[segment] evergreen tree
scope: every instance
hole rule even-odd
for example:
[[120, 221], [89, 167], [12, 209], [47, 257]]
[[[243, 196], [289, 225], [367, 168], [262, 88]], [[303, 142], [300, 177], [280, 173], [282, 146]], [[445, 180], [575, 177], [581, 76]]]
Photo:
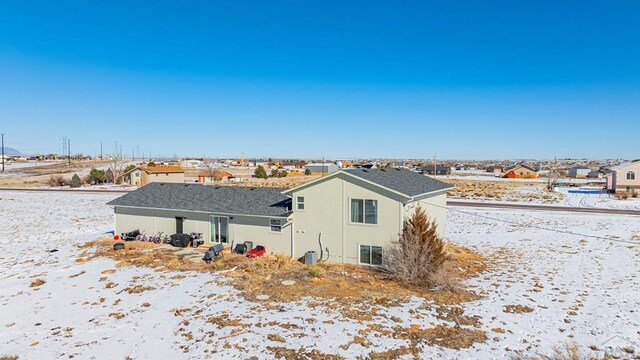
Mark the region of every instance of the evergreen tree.
[[254, 174], [256, 178], [267, 179], [268, 177], [266, 171], [262, 165], [259, 165], [255, 170]]
[[79, 174], [74, 174], [70, 182], [70, 187], [75, 188], [81, 187], [82, 185], [82, 181], [78, 175]]

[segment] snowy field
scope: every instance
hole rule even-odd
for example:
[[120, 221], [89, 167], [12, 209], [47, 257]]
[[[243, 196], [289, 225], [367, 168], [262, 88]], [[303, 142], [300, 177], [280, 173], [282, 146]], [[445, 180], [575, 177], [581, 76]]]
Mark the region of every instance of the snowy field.
[[[449, 197], [449, 199], [458, 202], [477, 202], [503, 204], [521, 203], [533, 205], [561, 206], [566, 207], [596, 208], [607, 209], [632, 210], [640, 211], [640, 198], [629, 198], [625, 200], [617, 199], [612, 195], [606, 194], [570, 193], [567, 190], [576, 188], [560, 188], [559, 193], [563, 195], [563, 198], [557, 202], [547, 202], [540, 196], [545, 193], [542, 188], [522, 186], [515, 189], [523, 196], [514, 196], [505, 200], [498, 200], [487, 198], [478, 198], [468, 199]], [[531, 199], [526, 197], [532, 195]]]
[[[310, 299], [284, 304], [246, 302], [235, 289], [220, 284], [222, 275], [162, 273], [146, 268], [115, 267], [115, 260], [105, 259], [76, 262], [81, 250], [78, 246], [112, 229], [112, 210], [104, 204], [118, 194], [0, 192], [0, 199], [0, 326], [0, 355], [19, 355], [21, 359], [53, 359], [73, 357], [83, 359], [132, 359], [273, 358], [279, 349], [317, 351], [346, 358], [369, 357], [372, 352], [404, 346], [408, 341], [382, 332], [361, 332], [368, 327], [420, 326], [427, 328], [448, 322], [437, 315], [428, 301], [417, 297], [400, 307], [379, 307], [369, 319], [355, 320], [323, 306], [309, 307]], [[479, 316], [480, 329], [487, 332], [487, 341], [459, 350], [421, 344], [419, 358], [480, 359], [510, 358], [518, 351], [528, 354], [551, 351], [554, 345], [575, 342], [594, 354], [610, 346], [624, 358], [632, 356], [620, 348], [640, 350], [640, 236], [640, 217], [459, 208], [449, 211], [446, 238], [496, 259], [497, 267], [468, 282], [485, 296], [480, 300], [463, 304], [466, 316]], [[137, 285], [150, 287], [144, 292], [131, 291]], [[41, 286], [29, 287], [36, 280], [46, 281]], [[525, 310], [505, 312], [511, 308]]]

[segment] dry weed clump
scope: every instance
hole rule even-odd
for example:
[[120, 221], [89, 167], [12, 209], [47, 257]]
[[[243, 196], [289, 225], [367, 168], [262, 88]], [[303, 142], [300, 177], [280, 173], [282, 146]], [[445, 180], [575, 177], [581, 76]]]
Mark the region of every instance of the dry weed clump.
[[30, 287], [38, 287], [45, 284], [47, 282], [41, 279], [36, 279], [31, 282]]
[[468, 348], [472, 346], [476, 343], [482, 343], [486, 341], [487, 337], [485, 332], [480, 330], [457, 326], [452, 327], [445, 325], [437, 325], [431, 328], [424, 329], [417, 325], [412, 325], [406, 328], [398, 326], [394, 327], [394, 338], [396, 338], [410, 341], [412, 347], [416, 347], [420, 344], [426, 344], [432, 346], [439, 346], [454, 349]]
[[281, 347], [268, 346], [267, 349], [273, 353], [274, 357], [278, 359], [293, 360], [309, 359], [318, 360], [343, 360], [344, 357], [337, 355], [327, 354], [315, 349], [311, 350], [307, 350], [302, 347], [298, 349], [292, 349]]
[[527, 313], [533, 312], [533, 309], [530, 307], [525, 305], [521, 305], [517, 304], [518, 305], [505, 305], [503, 308], [503, 312], [508, 313], [512, 313], [516, 314]]

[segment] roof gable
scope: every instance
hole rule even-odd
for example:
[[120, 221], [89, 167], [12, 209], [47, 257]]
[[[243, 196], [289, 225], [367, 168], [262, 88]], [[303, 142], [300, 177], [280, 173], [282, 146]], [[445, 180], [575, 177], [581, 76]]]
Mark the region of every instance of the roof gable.
[[446, 183], [410, 170], [401, 168], [394, 168], [392, 169], [348, 169], [342, 170], [348, 174], [366, 180], [387, 189], [400, 193], [409, 197], [414, 197], [420, 195], [449, 189], [454, 187]]

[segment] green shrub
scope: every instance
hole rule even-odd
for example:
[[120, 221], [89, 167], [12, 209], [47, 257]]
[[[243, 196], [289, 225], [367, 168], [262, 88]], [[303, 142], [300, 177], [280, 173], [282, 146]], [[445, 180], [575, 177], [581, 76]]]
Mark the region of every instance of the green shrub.
[[254, 174], [257, 178], [266, 179], [268, 178], [267, 174], [263, 166], [261, 165], [259, 165], [255, 170]]
[[309, 275], [316, 278], [319, 278], [323, 276], [325, 270], [321, 267], [317, 265], [312, 265], [314, 266], [309, 266], [308, 269]]
[[81, 187], [82, 185], [82, 181], [78, 175], [79, 174], [74, 174], [70, 182], [70, 187], [75, 188]]

